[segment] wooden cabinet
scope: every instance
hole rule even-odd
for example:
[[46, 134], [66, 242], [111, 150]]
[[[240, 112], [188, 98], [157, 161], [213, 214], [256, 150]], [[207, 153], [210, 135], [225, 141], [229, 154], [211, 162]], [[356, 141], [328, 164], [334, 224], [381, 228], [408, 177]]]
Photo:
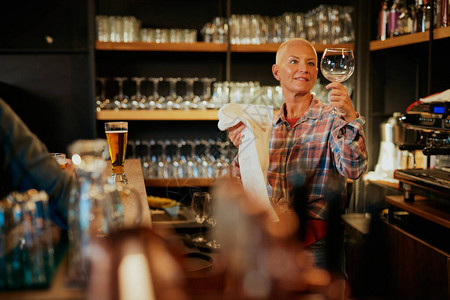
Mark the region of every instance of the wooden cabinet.
[[385, 223], [386, 228], [387, 260], [388, 265], [387, 280], [389, 295], [398, 299], [450, 299], [450, 244], [448, 238], [450, 234], [450, 211], [441, 205], [437, 205], [436, 201], [428, 200], [422, 197], [413, 202], [405, 202], [402, 196], [386, 196], [386, 202], [390, 205], [389, 216]]

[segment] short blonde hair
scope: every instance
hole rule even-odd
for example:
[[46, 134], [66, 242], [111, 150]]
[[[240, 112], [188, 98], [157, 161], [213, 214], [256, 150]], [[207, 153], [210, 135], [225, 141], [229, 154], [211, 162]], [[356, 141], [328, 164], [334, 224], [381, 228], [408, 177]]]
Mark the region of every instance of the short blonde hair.
[[292, 38], [282, 43], [279, 47], [276, 53], [276, 62], [274, 63], [278, 64], [281, 56], [282, 50], [287, 46], [294, 43], [302, 43], [310, 45], [312, 49], [313, 49], [315, 54], [316, 60], [316, 62], [318, 58], [316, 50], [312, 44], [308, 40], [301, 38]]

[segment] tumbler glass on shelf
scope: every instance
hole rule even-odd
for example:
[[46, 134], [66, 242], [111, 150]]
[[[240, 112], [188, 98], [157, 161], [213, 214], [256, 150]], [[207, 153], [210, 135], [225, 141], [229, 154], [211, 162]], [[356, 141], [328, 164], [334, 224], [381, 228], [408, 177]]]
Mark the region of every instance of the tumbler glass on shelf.
[[[323, 54], [320, 65], [321, 71], [324, 77], [329, 80], [333, 82], [343, 82], [349, 78], [353, 74], [355, 65], [354, 56], [352, 49], [340, 48], [326, 48]], [[340, 111], [334, 106], [332, 112], [334, 114], [341, 115]]]
[[126, 153], [128, 133], [128, 122], [105, 122], [105, 131], [108, 143], [112, 167], [112, 176], [116, 181], [126, 183], [128, 182], [125, 172], [124, 166]]

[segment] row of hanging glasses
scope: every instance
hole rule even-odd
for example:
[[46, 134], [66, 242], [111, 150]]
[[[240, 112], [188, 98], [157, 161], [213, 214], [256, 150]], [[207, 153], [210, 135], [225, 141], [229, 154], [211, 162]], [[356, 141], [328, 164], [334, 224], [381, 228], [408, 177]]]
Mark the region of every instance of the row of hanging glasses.
[[[117, 82], [118, 92], [112, 97], [106, 96], [106, 90], [107, 78], [96, 78], [100, 85], [99, 92], [96, 98], [96, 106], [97, 111], [106, 110], [135, 110], [139, 109], [152, 110], [183, 110], [198, 109], [202, 110], [219, 108], [220, 106], [212, 100], [211, 85], [217, 79], [208, 77], [200, 78], [193, 77], [189, 78], [172, 77], [168, 78], [156, 77], [132, 77], [131, 80], [135, 82], [135, 93], [131, 96], [124, 94], [124, 83], [129, 79], [126, 77], [114, 77], [113, 81]], [[141, 90], [142, 83], [147, 82], [151, 83], [153, 87], [153, 92], [149, 95], [145, 95]], [[167, 82], [169, 85], [169, 93], [166, 95], [161, 95], [159, 90], [162, 82]], [[202, 84], [203, 92], [201, 95], [194, 94], [194, 83], [199, 82]], [[177, 94], [177, 85], [181, 82], [185, 82], [185, 91], [184, 95]]]
[[[124, 83], [129, 79], [126, 77], [114, 77], [112, 80], [117, 84], [117, 94], [111, 97], [106, 95], [108, 78], [96, 78], [100, 85], [96, 97], [96, 111], [107, 110], [195, 110], [219, 109], [223, 104], [232, 103], [266, 105], [270, 105], [277, 109], [279, 108], [284, 100], [280, 86], [261, 86], [258, 81], [238, 82], [216, 82], [216, 79], [207, 77], [201, 78], [191, 77], [193, 78], [132, 77], [131, 81], [135, 82], [134, 94], [130, 96], [124, 93]], [[145, 81], [152, 85], [152, 92], [148, 95], [142, 92], [142, 85]], [[169, 87], [167, 95], [161, 95], [159, 91], [162, 83], [168, 83]], [[194, 93], [194, 83], [200, 83], [202, 92], [200, 95]], [[184, 95], [180, 95], [177, 91], [182, 90], [183, 86], [180, 84], [184, 82]]]
[[137, 139], [128, 141], [127, 154], [127, 158], [137, 158], [141, 160], [143, 170], [144, 178], [148, 179], [155, 178], [217, 178], [230, 176], [231, 165], [231, 161], [230, 157], [234, 156], [230, 141], [199, 140], [186, 140], [182, 139], [178, 140], [141, 140]]

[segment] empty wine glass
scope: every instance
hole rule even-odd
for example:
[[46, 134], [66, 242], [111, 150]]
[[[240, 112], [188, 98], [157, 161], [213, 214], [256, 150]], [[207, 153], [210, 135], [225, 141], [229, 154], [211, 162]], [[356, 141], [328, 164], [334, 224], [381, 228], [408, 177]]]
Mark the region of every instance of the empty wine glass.
[[166, 78], [165, 80], [169, 82], [169, 94], [166, 99], [166, 109], [168, 110], [177, 109], [177, 110], [181, 109], [181, 103], [183, 102], [183, 98], [181, 96], [177, 95], [176, 84], [182, 79], [180, 78]]
[[[329, 80], [333, 82], [342, 82], [348, 79], [353, 73], [355, 65], [353, 52], [351, 49], [341, 48], [326, 48], [323, 54], [320, 65], [321, 71], [324, 77]], [[333, 114], [342, 115], [336, 107], [333, 107], [332, 112]]]
[[100, 82], [100, 94], [96, 96], [96, 111], [100, 111], [103, 109], [108, 109], [109, 107], [110, 101], [111, 100], [106, 97], [106, 84], [107, 78], [100, 77], [96, 79]]
[[115, 97], [114, 95], [114, 100], [115, 110], [123, 109], [127, 109], [128, 107], [128, 100], [129, 100], [128, 96], [124, 95], [123, 90], [123, 84], [127, 79], [127, 77], [115, 77], [114, 80], [118, 82], [118, 93]]
[[147, 100], [145, 96], [141, 94], [141, 83], [146, 80], [145, 77], [133, 77], [132, 80], [136, 82], [136, 94], [131, 97], [131, 102], [130, 109], [145, 109]]
[[216, 233], [216, 223], [217, 225], [216, 218], [214, 212], [214, 203], [212, 198], [211, 198], [208, 193], [208, 197], [205, 200], [204, 209], [204, 213], [206, 217], [206, 223], [210, 225], [212, 229], [207, 241], [206, 242], [206, 247], [207, 245], [210, 249], [217, 250], [221, 248], [219, 241], [215, 239]]
[[191, 178], [192, 177], [197, 178], [199, 177], [199, 173], [195, 156], [196, 143], [193, 141], [190, 140], [186, 142], [190, 147], [190, 156], [187, 157], [187, 177]]
[[211, 83], [217, 80], [215, 79], [217, 78], [209, 78], [205, 77], [200, 79], [203, 85], [203, 95], [201, 96], [201, 100], [202, 108], [205, 109], [214, 109], [216, 108], [215, 103], [211, 102], [212, 97], [211, 90]]
[[[194, 213], [195, 219], [198, 224], [203, 225], [208, 217], [205, 210], [205, 204], [206, 206], [208, 202], [209, 204], [210, 194], [207, 192], [194, 192], [192, 197], [191, 208], [192, 212]], [[206, 243], [208, 240], [206, 236], [206, 235], [201, 232], [199, 234], [194, 237], [191, 241], [195, 243]]]
[[198, 78], [194, 77], [196, 78], [183, 78], [182, 80], [186, 82], [186, 93], [184, 97], [184, 109], [198, 109], [198, 105], [200, 101], [200, 98], [194, 94], [194, 82], [198, 81]]
[[165, 107], [165, 98], [159, 94], [159, 83], [164, 79], [161, 77], [151, 77], [147, 79], [153, 83], [153, 92], [152, 96], [149, 96], [147, 100], [147, 105], [148, 109], [152, 110], [155, 109], [164, 109]]

